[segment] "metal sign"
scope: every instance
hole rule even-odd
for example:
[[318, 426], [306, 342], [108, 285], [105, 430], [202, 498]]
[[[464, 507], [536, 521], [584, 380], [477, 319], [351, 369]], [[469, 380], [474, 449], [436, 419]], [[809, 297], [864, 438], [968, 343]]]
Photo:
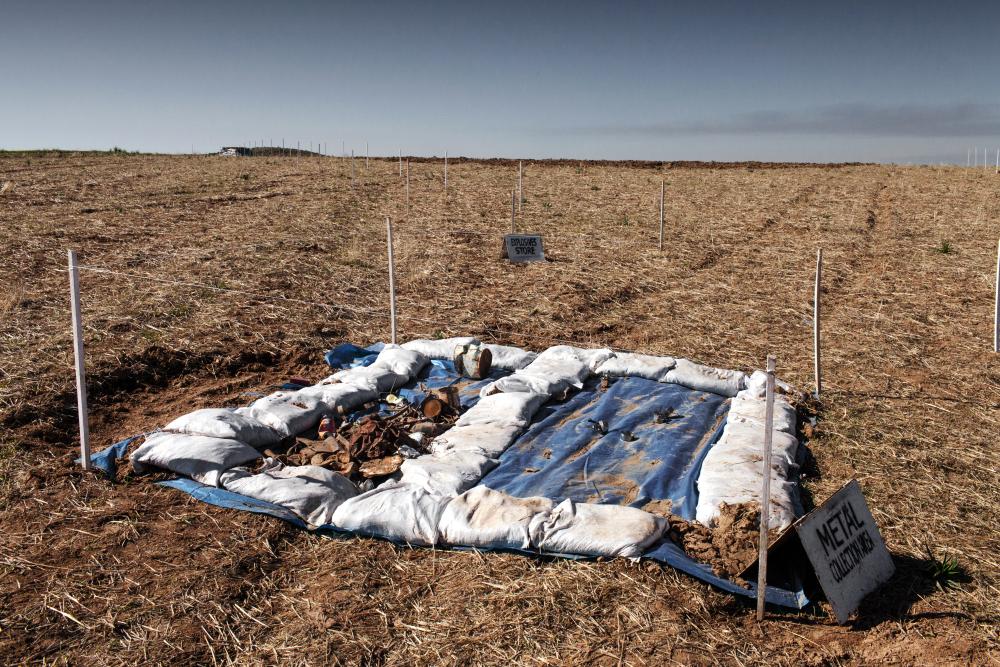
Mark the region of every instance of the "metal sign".
[[840, 623], [844, 623], [866, 595], [876, 589], [893, 575], [895, 567], [856, 480], [852, 480], [824, 503], [795, 524], [795, 531], [812, 565], [818, 581]]
[[545, 261], [543, 244], [541, 235], [509, 234], [504, 236], [507, 257], [511, 262]]

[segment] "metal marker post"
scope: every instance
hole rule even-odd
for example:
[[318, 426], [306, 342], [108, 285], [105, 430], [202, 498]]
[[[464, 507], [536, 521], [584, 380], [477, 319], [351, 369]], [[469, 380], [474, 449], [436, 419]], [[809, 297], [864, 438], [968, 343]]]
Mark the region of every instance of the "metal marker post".
[[516, 193], [512, 189], [511, 196], [511, 229], [510, 233], [513, 234], [515, 233], [515, 199]]
[[767, 567], [767, 549], [769, 526], [771, 463], [775, 376], [775, 358], [768, 354], [767, 361], [766, 398], [764, 432], [764, 446], [762, 466], [763, 472], [763, 482], [761, 498], [757, 593], [757, 621], [762, 621], [764, 616], [766, 589]]
[[90, 451], [89, 422], [85, 369], [84, 362], [84, 347], [81, 315], [79, 277], [76, 252], [70, 248], [68, 253], [71, 305], [71, 311], [73, 334], [78, 411], [80, 434], [81, 460], [84, 471], [91, 469]]
[[1000, 148], [998, 148], [996, 153], [996, 157], [995, 174], [1000, 174]]
[[821, 394], [821, 358], [820, 335], [821, 309], [820, 311], [820, 296], [822, 273], [822, 248], [818, 248], [817, 253], [814, 292], [814, 364], [815, 386], [815, 395], [818, 401]]
[[396, 294], [395, 292], [392, 224], [390, 218], [386, 216], [387, 233], [388, 263], [390, 300], [391, 338], [392, 344], [396, 344], [397, 338]]
[[446, 195], [448, 188], [448, 152], [446, 151], [444, 159], [444, 188]]
[[660, 204], [659, 213], [659, 250], [663, 251], [664, 229], [664, 198], [665, 184], [663, 180], [661, 180]]

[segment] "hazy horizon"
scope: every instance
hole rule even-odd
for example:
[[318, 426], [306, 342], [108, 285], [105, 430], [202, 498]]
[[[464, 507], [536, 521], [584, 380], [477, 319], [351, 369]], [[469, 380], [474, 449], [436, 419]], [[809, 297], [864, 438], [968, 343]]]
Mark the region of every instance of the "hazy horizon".
[[1000, 7], [983, 3], [844, 3], [816, 8], [797, 3], [715, 3], [711, 9], [661, 3], [507, 3], [482, 7], [444, 1], [426, 7], [392, 1], [374, 6], [305, 2], [276, 5], [254, 1], [203, 3], [98, 2], [89, 4], [11, 1], [0, 24], [0, 63], [9, 99], [0, 112], [0, 149], [133, 150], [163, 153], [213, 152], [225, 145], [325, 143], [330, 154], [350, 153], [390, 156], [395, 154], [542, 159], [947, 163], [963, 165], [972, 147], [993, 156], [1000, 145], [1000, 104], [990, 85], [1000, 69], [1000, 51], [992, 34], [1000, 22]]

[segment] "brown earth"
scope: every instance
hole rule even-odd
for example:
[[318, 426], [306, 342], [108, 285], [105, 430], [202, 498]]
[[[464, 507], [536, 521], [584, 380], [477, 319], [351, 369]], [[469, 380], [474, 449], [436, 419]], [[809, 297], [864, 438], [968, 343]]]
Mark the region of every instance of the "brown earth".
[[[210, 158], [65, 154], [0, 156], [0, 250], [0, 662], [8, 664], [325, 664], [997, 664], [1000, 573], [996, 471], [1000, 361], [990, 350], [999, 178], [978, 169], [872, 166], [762, 168], [527, 162], [521, 230], [543, 233], [550, 262], [516, 267], [496, 258], [497, 238], [509, 228], [509, 196], [517, 171], [508, 161], [449, 164], [449, 193], [443, 193], [440, 162], [412, 162], [409, 215], [395, 161], [374, 160], [351, 190], [350, 164], [338, 159]], [[897, 564], [897, 576], [841, 628], [824, 605], [800, 613], [774, 612], [758, 626], [751, 607], [668, 568], [649, 563], [544, 561], [512, 555], [401, 549], [374, 539], [325, 539], [265, 517], [217, 509], [130, 475], [113, 484], [73, 467], [76, 427], [64, 249], [77, 247], [85, 264], [130, 275], [82, 272], [93, 439], [99, 448], [201, 406], [236, 405], [292, 376], [323, 377], [322, 351], [341, 341], [368, 343], [388, 336], [384, 216], [395, 221], [401, 337], [465, 334], [538, 349], [559, 341], [682, 355], [722, 367], [757, 368], [769, 352], [778, 354], [779, 376], [805, 390], [811, 387], [810, 299], [816, 246], [824, 247], [824, 395], [805, 484], [808, 502], [821, 502], [850, 478], [859, 478]], [[927, 574], [932, 557], [954, 557], [965, 572], [951, 589]], [[667, 232], [663, 252], [656, 251], [659, 179], [667, 181]]]

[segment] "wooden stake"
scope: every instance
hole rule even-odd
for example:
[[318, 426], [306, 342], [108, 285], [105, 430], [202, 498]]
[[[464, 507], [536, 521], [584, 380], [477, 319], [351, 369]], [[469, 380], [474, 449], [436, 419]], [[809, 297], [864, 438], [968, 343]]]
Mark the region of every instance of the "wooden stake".
[[814, 365], [815, 389], [815, 396], [817, 400], [821, 397], [821, 358], [820, 335], [821, 314], [820, 303], [822, 272], [822, 248], [818, 248], [817, 252], [815, 282], [814, 287]]
[[80, 433], [81, 461], [84, 470], [91, 470], [88, 402], [84, 358], [84, 345], [81, 315], [79, 276], [76, 252], [70, 248], [68, 255], [71, 303], [72, 330], [73, 336], [79, 425]]
[[1000, 352], [1000, 240], [998, 240], [997, 253], [997, 263], [995, 285], [995, 310], [994, 333], [994, 353]]
[[510, 233], [513, 234], [515, 233], [515, 201], [516, 193], [512, 189], [511, 196], [511, 229]]
[[765, 408], [763, 467], [763, 481], [761, 499], [757, 593], [757, 619], [759, 623], [764, 617], [766, 591], [768, 534], [769, 529], [771, 462], [773, 427], [774, 391], [775, 381], [775, 358], [769, 354], [767, 358], [766, 403]]
[[390, 218], [386, 216], [387, 234], [388, 260], [390, 303], [391, 344], [396, 344], [397, 340], [397, 327], [396, 298], [394, 278], [393, 239], [392, 230], [392, 224]]
[[519, 160], [518, 190], [518, 212], [521, 212], [522, 208], [522, 204], [524, 199], [523, 192], [523, 162]]
[[664, 205], [665, 183], [661, 178], [661, 185], [659, 215], [659, 242], [658, 246], [660, 251], [663, 251], [664, 231]]

